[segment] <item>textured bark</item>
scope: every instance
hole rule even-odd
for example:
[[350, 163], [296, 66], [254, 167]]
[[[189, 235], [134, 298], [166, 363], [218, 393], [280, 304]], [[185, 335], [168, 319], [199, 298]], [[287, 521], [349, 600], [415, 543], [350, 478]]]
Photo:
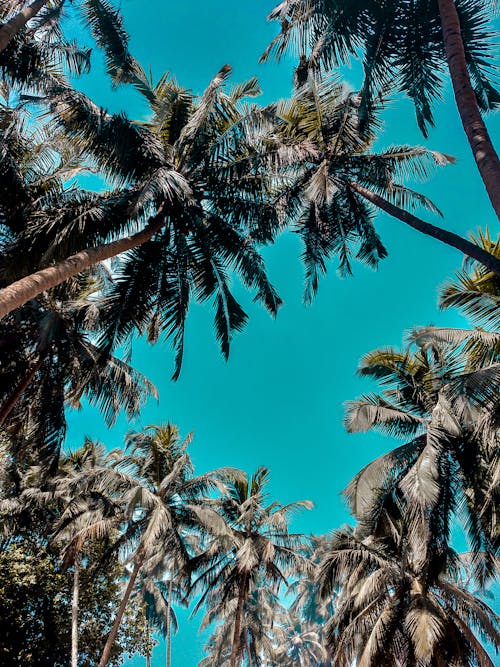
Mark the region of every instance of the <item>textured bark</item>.
[[144, 561], [144, 556], [142, 555], [137, 558], [123, 598], [120, 605], [117, 615], [112, 628], [106, 642], [98, 667], [106, 667], [110, 658], [111, 654], [123, 616], [138, 575]]
[[27, 7], [20, 11], [13, 17], [0, 27], [0, 53], [5, 50], [5, 49], [16, 35], [23, 29], [27, 22], [36, 16], [47, 3], [47, 0], [36, 0]]
[[164, 223], [164, 217], [159, 212], [142, 231], [115, 241], [92, 248], [88, 248], [73, 255], [49, 267], [29, 275], [9, 285], [0, 291], [0, 319], [13, 310], [20, 307], [43, 292], [56, 286], [70, 278], [98, 263], [127, 251], [142, 244], [151, 239], [154, 234], [161, 229]]
[[478, 261], [495, 274], [500, 277], [500, 259], [489, 253], [481, 247], [462, 237], [452, 232], [443, 229], [425, 221], [391, 203], [379, 195], [355, 182], [352, 182], [348, 185], [357, 193], [377, 207], [390, 215], [422, 233], [436, 239], [445, 244], [458, 250], [467, 256]]
[[232, 651], [230, 661], [230, 667], [237, 667], [240, 661], [241, 647], [241, 621], [243, 610], [243, 606], [245, 601], [248, 578], [248, 574], [245, 573], [240, 584], [237, 606], [235, 614], [235, 620]]
[[437, 0], [440, 12], [446, 56], [456, 102], [460, 117], [478, 168], [491, 202], [499, 220], [500, 218], [500, 161], [491, 141], [480, 111], [475, 93], [471, 83], [467, 66], [458, 13], [453, 0]]
[[74, 567], [73, 582], [72, 611], [72, 623], [71, 646], [71, 667], [78, 667], [78, 623], [79, 601], [79, 568], [78, 559], [75, 559]]
[[4, 423], [20, 398], [32, 381], [34, 377], [42, 365], [44, 358], [44, 354], [40, 352], [38, 358], [31, 366], [26, 374], [14, 390], [0, 409], [0, 425]]

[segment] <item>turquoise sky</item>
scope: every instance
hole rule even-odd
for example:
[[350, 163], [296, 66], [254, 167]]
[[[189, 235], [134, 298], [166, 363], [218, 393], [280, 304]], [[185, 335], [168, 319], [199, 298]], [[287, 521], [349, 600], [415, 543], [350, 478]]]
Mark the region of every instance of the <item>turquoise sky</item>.
[[[437, 311], [438, 287], [460, 267], [461, 255], [381, 214], [375, 223], [391, 253], [376, 273], [357, 264], [354, 278], [339, 280], [334, 261], [314, 304], [306, 309], [301, 302], [303, 276], [299, 258], [300, 246], [294, 234], [283, 236], [276, 246], [265, 251], [270, 273], [285, 303], [276, 321], [252, 303], [250, 294], [240, 293], [251, 319], [244, 333], [235, 338], [229, 363], [223, 362], [213, 337], [211, 313], [207, 307], [193, 307], [188, 323], [185, 365], [179, 382], [170, 383], [173, 361], [169, 345], [150, 346], [139, 340], [134, 349], [133, 364], [157, 385], [161, 401], [148, 403], [137, 423], [130, 425], [123, 419], [108, 433], [98, 413], [89, 408], [71, 414], [67, 446], [79, 446], [86, 435], [101, 440], [111, 447], [120, 446], [126, 430], [169, 420], [178, 425], [184, 434], [194, 430], [192, 455], [199, 472], [223, 465], [238, 466], [250, 472], [262, 464], [272, 469], [272, 493], [283, 502], [300, 499], [314, 500], [315, 509], [296, 519], [295, 529], [311, 532], [327, 532], [349, 519], [339, 493], [355, 473], [373, 457], [393, 447], [394, 441], [373, 435], [348, 436], [342, 427], [343, 403], [370, 388], [367, 383], [354, 375], [360, 356], [378, 346], [399, 345], [406, 331], [417, 324], [463, 325], [458, 313]], [[257, 74], [263, 89], [262, 104], [290, 94], [292, 63], [259, 65], [258, 58], [275, 33], [275, 26], [265, 22], [273, 1], [194, 0], [190, 2], [125, 0], [121, 4], [134, 55], [158, 77], [167, 69], [184, 85], [200, 92], [224, 63], [233, 65], [235, 82]], [[458, 163], [439, 172], [420, 189], [435, 200], [446, 216], [442, 224], [462, 235], [487, 224], [495, 232], [497, 224], [471, 158], [448, 88], [446, 98], [436, 112], [437, 125], [428, 142], [429, 147], [456, 155]], [[139, 119], [144, 112], [139, 99], [132, 91], [112, 91], [102, 74], [102, 66], [97, 56], [94, 72], [77, 83], [99, 103], [114, 111], [122, 110]], [[409, 104], [399, 99], [386, 114], [386, 127], [379, 146], [401, 143], [423, 144]], [[197, 635], [198, 620], [183, 623], [173, 646], [173, 667], [195, 667], [200, 659], [203, 640]], [[499, 116], [487, 119], [493, 139], [500, 138]], [[164, 665], [164, 646], [156, 648], [152, 666]], [[345, 77], [356, 86], [356, 66]], [[128, 665], [145, 664], [137, 659]]]

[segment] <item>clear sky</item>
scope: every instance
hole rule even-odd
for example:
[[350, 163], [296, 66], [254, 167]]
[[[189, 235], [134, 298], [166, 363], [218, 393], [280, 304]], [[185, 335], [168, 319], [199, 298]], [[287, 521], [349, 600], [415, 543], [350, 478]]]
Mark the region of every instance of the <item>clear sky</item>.
[[[272, 470], [272, 493], [282, 502], [310, 498], [316, 508], [295, 520], [295, 529], [318, 533], [329, 531], [349, 520], [340, 493], [353, 475], [372, 458], [394, 446], [394, 441], [374, 435], [347, 435], [342, 426], [343, 404], [371, 387], [354, 374], [361, 355], [379, 346], [400, 344], [406, 331], [417, 324], [464, 325], [457, 313], [437, 311], [438, 287], [460, 267], [461, 255], [381, 214], [375, 223], [390, 252], [377, 273], [355, 264], [355, 275], [348, 279], [337, 278], [335, 261], [312, 307], [304, 307], [301, 301], [303, 278], [298, 240], [291, 232], [265, 252], [270, 274], [285, 303], [276, 321], [252, 303], [250, 294], [240, 293], [250, 318], [246, 331], [235, 338], [229, 363], [222, 360], [212, 333], [212, 313], [208, 307], [193, 307], [188, 322], [185, 362], [180, 381], [170, 383], [173, 361], [169, 345], [151, 346], [141, 340], [134, 347], [133, 364], [157, 385], [161, 398], [146, 405], [138, 422], [129, 424], [123, 419], [108, 433], [98, 413], [89, 408], [71, 414], [67, 446], [78, 447], [86, 435], [104, 441], [110, 448], [121, 445], [126, 430], [169, 420], [178, 425], [184, 434], [194, 430], [192, 455], [199, 472], [223, 465], [239, 466], [250, 473], [263, 464]], [[199, 0], [124, 0], [121, 4], [134, 55], [158, 77], [168, 69], [183, 85], [200, 92], [224, 63], [234, 66], [234, 82], [258, 75], [263, 89], [262, 104], [290, 94], [292, 63], [258, 65], [258, 59], [277, 28], [265, 22], [273, 1]], [[462, 235], [487, 224], [496, 233], [496, 221], [471, 158], [448, 88], [443, 102], [436, 112], [437, 126], [426, 145], [457, 156], [459, 163], [438, 173], [420, 189], [434, 199], [446, 216], [442, 224]], [[137, 119], [145, 112], [134, 92], [110, 90], [97, 57], [93, 73], [78, 84], [99, 103], [114, 111], [122, 109]], [[379, 146], [404, 143], [423, 144], [409, 104], [402, 99], [389, 108]], [[173, 666], [195, 667], [201, 656], [202, 639], [197, 635], [198, 620], [183, 623], [173, 645]], [[500, 117], [487, 119], [493, 139], [500, 139]], [[156, 647], [152, 666], [164, 665], [164, 646]], [[352, 85], [359, 83], [356, 66], [345, 74]], [[144, 665], [143, 658], [127, 664]]]

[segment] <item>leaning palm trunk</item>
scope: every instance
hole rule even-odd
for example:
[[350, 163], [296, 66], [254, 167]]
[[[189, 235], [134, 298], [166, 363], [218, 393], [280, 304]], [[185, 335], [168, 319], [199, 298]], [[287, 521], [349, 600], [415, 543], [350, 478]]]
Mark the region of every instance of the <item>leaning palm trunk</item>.
[[420, 232], [438, 240], [445, 244], [458, 250], [467, 256], [478, 261], [500, 278], [500, 259], [489, 253], [481, 247], [462, 237], [456, 234], [426, 222], [405, 210], [400, 208], [367, 188], [355, 182], [350, 182], [349, 187], [375, 206], [392, 216]]
[[144, 229], [137, 233], [106, 244], [99, 245], [95, 248], [87, 248], [49, 267], [29, 275], [9, 285], [0, 291], [0, 319], [13, 310], [20, 307], [43, 292], [48, 290], [60, 284], [66, 280], [88, 269], [98, 263], [116, 256], [133, 248], [141, 245], [151, 239], [155, 233], [159, 231], [164, 223], [164, 217], [159, 211]]
[[0, 53], [5, 50], [14, 37], [24, 28], [28, 21], [35, 17], [47, 3], [48, 0], [36, 0], [31, 4], [20, 11], [0, 28]]
[[111, 655], [111, 654], [123, 616], [138, 575], [144, 560], [144, 555], [142, 555], [137, 558], [123, 598], [121, 603], [115, 620], [112, 628], [106, 642], [98, 667], [106, 667]]
[[499, 220], [500, 218], [500, 162], [490, 138], [479, 109], [476, 96], [469, 76], [458, 14], [453, 0], [438, 0], [444, 40], [445, 50], [456, 102], [463, 126], [480, 173], [491, 202]]
[[75, 559], [74, 567], [73, 582], [72, 613], [72, 623], [71, 646], [71, 667], [78, 667], [78, 622], [79, 600], [79, 568], [78, 559]]
[[26, 374], [5, 402], [0, 408], [0, 425], [4, 423], [20, 398], [31, 383], [36, 374], [42, 365], [45, 354], [40, 353], [37, 360], [33, 363]]
[[245, 598], [248, 575], [245, 573], [240, 584], [237, 606], [235, 614], [235, 620], [232, 651], [230, 661], [230, 667], [237, 667], [240, 661], [241, 647], [241, 622]]

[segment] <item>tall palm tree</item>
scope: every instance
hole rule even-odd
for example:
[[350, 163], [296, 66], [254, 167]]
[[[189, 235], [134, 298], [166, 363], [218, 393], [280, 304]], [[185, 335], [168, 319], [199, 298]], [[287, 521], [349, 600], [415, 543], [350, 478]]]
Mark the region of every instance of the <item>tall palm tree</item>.
[[4, 51], [17, 34], [22, 31], [30, 20], [36, 17], [43, 8], [48, 4], [49, 0], [34, 0], [28, 6], [19, 8], [18, 3], [6, 3], [7, 18], [10, 13], [14, 14], [3, 22], [0, 28], [0, 52]]
[[118, 267], [113, 287], [109, 292], [108, 341], [123, 341], [134, 329], [149, 330], [149, 339], [156, 340], [161, 333], [173, 338], [177, 353], [176, 376], [179, 372], [186, 315], [192, 293], [199, 301], [214, 300], [216, 334], [226, 357], [233, 332], [241, 329], [247, 316], [230, 291], [229, 275], [234, 269], [247, 287], [256, 288], [256, 297], [274, 315], [281, 303], [274, 289], [269, 283], [255, 243], [273, 232], [274, 211], [268, 201], [268, 187], [249, 159], [259, 141], [252, 130], [255, 116], [260, 117], [260, 111], [242, 106], [241, 99], [259, 93], [255, 79], [229, 90], [224, 86], [231, 69], [226, 66], [217, 75], [199, 100], [166, 75], [154, 86], [136, 64], [138, 81], [134, 82], [150, 104], [152, 117], [145, 123], [135, 123], [121, 114], [109, 115], [83, 95], [63, 86], [52, 91], [53, 120], [100, 169], [122, 187], [108, 194], [70, 195], [67, 207], [54, 211], [49, 205], [16, 241], [11, 254], [16, 259], [29, 249], [31, 266], [48, 266], [5, 287], [0, 296], [0, 316], [98, 262], [130, 250]]
[[73, 40], [68, 40], [61, 29], [59, 20], [63, 11], [64, 2], [49, 2], [40, 0], [25, 7], [19, 2], [4, 2], [0, 8], [0, 82], [14, 85], [23, 90], [46, 92], [48, 86], [60, 81], [64, 72], [73, 75], [79, 75], [89, 71], [91, 50], [80, 46]]
[[[241, 622], [243, 642], [242, 660], [247, 667], [270, 667], [277, 664], [277, 652], [276, 643], [282, 639], [278, 629], [282, 618], [285, 614], [285, 610], [280, 604], [278, 595], [267, 585], [266, 581], [261, 581], [250, 594], [247, 603], [243, 609]], [[231, 614], [227, 614], [216, 627], [205, 647], [206, 657], [199, 663], [199, 667], [228, 667], [231, 661], [234, 630]], [[228, 608], [235, 608], [238, 600], [234, 598], [230, 603], [228, 600]], [[207, 613], [201, 628], [210, 623], [210, 618]]]
[[[60, 463], [56, 478], [53, 480], [54, 494], [65, 505], [75, 501], [74, 495], [67, 495], [67, 490], [72, 488], [71, 480], [75, 475], [80, 479], [83, 472], [87, 477], [95, 469], [106, 465], [106, 452], [104, 446], [97, 442], [86, 439], [82, 447], [64, 456]], [[80, 569], [87, 545], [74, 543], [72, 549], [66, 549], [63, 564], [63, 568], [73, 567], [73, 590], [71, 612], [71, 667], [78, 667], [79, 659], [79, 641], [80, 585]], [[104, 499], [94, 497], [92, 501], [87, 497], [79, 497], [84, 504], [86, 512], [101, 513], [103, 518], [106, 513], [105, 506], [100, 501]], [[62, 543], [71, 536], [60, 530], [56, 536]], [[72, 531], [75, 526], [71, 525]]]
[[199, 529], [200, 524], [198, 507], [206, 494], [217, 488], [222, 471], [193, 476], [193, 466], [187, 448], [191, 437], [181, 441], [177, 428], [168, 424], [164, 426], [153, 426], [140, 433], [132, 433], [126, 438], [130, 454], [126, 456], [111, 452], [107, 464], [74, 478], [71, 488], [78, 488], [85, 484], [90, 493], [102, 492], [111, 497], [119, 509], [104, 519], [92, 515], [76, 501], [69, 504], [62, 521], [66, 526], [76, 522], [77, 529], [68, 545], [68, 550], [92, 537], [113, 533], [121, 527], [123, 532], [114, 545], [120, 546], [127, 552], [132, 569], [116, 618], [103, 650], [99, 666], [106, 667], [128, 602], [141, 572], [147, 575], [169, 560], [176, 564], [181, 575], [192, 555], [186, 534]]
[[90, 48], [80, 48], [76, 41], [66, 39], [61, 23], [66, 9], [70, 4], [77, 9], [87, 29], [104, 53], [110, 75], [114, 84], [126, 81], [131, 74], [133, 61], [128, 48], [128, 37], [124, 29], [120, 13], [110, 0], [79, 0], [70, 3], [65, 0], [30, 0], [17, 2], [5, 2], [0, 9], [0, 77], [24, 90], [46, 92], [52, 85], [63, 82], [65, 74], [80, 74], [90, 69]]
[[166, 642], [166, 667], [170, 667], [172, 650], [172, 635], [178, 632], [178, 621], [173, 602], [184, 604], [186, 597], [186, 588], [176, 577], [177, 572], [172, 572], [167, 579], [157, 580], [149, 573], [141, 579], [139, 586], [139, 596], [146, 606], [146, 616], [151, 628], [162, 635]]
[[373, 267], [388, 254], [373, 224], [374, 214], [381, 211], [421, 232], [457, 249], [487, 266], [499, 276], [499, 261], [483, 248], [453, 233], [421, 220], [408, 210], [420, 206], [434, 213], [440, 213], [429, 199], [402, 184], [406, 178], [425, 179], [436, 165], [446, 165], [454, 160], [449, 156], [417, 147], [395, 146], [376, 153], [372, 148], [381, 124], [377, 115], [384, 102], [370, 110], [369, 119], [363, 126], [360, 122], [360, 95], [349, 92], [339, 80], [333, 77], [318, 79], [310, 77], [295, 93], [292, 98], [278, 104], [276, 128], [268, 144], [269, 158], [282, 178], [278, 191], [277, 204], [287, 223], [294, 225], [303, 240], [307, 282], [306, 296], [309, 300], [317, 289], [319, 277], [326, 269], [326, 261], [333, 255], [339, 255], [341, 271], [350, 272], [350, 260], [353, 256]]
[[308, 565], [308, 561], [298, 550], [307, 541], [303, 535], [289, 533], [288, 526], [291, 515], [302, 508], [311, 509], [312, 503], [305, 501], [282, 505], [276, 502], [267, 503], [266, 487], [269, 482], [269, 471], [265, 468], [259, 468], [251, 478], [239, 476], [228, 480], [227, 489], [221, 498], [212, 502], [212, 508], [205, 506], [204, 513], [213, 516], [205, 550], [190, 561], [190, 570], [199, 573], [192, 586], [192, 591], [201, 593], [193, 612], [197, 612], [205, 604], [207, 609], [204, 624], [208, 624], [218, 620], [227, 620], [233, 629], [229, 665], [235, 667], [241, 665], [244, 652], [250, 650], [246, 637], [245, 619], [250, 599], [262, 580], [276, 595], [287, 580], [288, 574]]
[[478, 638], [477, 633], [497, 650], [500, 646], [500, 618], [481, 599], [470, 592], [460, 580], [460, 559], [449, 547], [437, 558], [422, 554], [422, 542], [405, 526], [404, 513], [387, 511], [385, 529], [375, 536], [360, 530], [340, 530], [335, 533], [330, 552], [325, 555], [318, 574], [318, 583], [324, 595], [330, 595], [333, 587], [342, 586], [335, 613], [326, 629], [333, 664], [339, 667], [355, 664], [361, 667], [417, 665], [436, 667], [447, 664], [493, 667], [494, 663]]
[[269, 16], [281, 23], [281, 31], [263, 57], [275, 52], [279, 58], [289, 49], [297, 50], [302, 57], [298, 75], [303, 78], [306, 71], [322, 66], [328, 69], [346, 63], [362, 50], [365, 79], [362, 103], [367, 109], [380, 88], [386, 86], [396, 87], [410, 97], [414, 103], [418, 124], [424, 135], [433, 124], [432, 107], [443, 86], [443, 70], [448, 68], [460, 117], [473, 154], [493, 207], [500, 219], [500, 163], [484, 123], [481, 112], [496, 108], [500, 101], [500, 94], [494, 86], [493, 31], [490, 25], [490, 5], [480, 0], [438, 0], [432, 3], [428, 0], [379, 2], [364, 0], [347, 5], [341, 0], [283, 0]]
[[0, 322], [0, 336], [2, 343], [0, 350], [2, 389], [0, 393], [0, 426], [12, 434], [24, 435], [31, 441], [31, 445], [51, 458], [58, 453], [66, 428], [66, 406], [79, 407], [83, 398], [100, 408], [108, 424], [112, 425], [121, 409], [125, 410], [129, 419], [136, 416], [142, 404], [151, 396], [156, 396], [156, 389], [144, 376], [126, 363], [113, 355], [109, 347], [95, 341], [96, 326], [103, 305], [97, 293], [103, 284], [98, 278], [81, 277], [24, 306], [21, 310]]
[[425, 541], [429, 549], [439, 544], [445, 551], [452, 518], [458, 514], [462, 519], [473, 550], [477, 555], [476, 565], [482, 579], [494, 576], [496, 567], [494, 555], [499, 547], [496, 508], [498, 501], [498, 461], [497, 430], [499, 364], [471, 367], [463, 345], [451, 344], [432, 336], [432, 330], [416, 331], [414, 346], [400, 352], [390, 348], [377, 350], [365, 356], [360, 365], [360, 374], [378, 381], [383, 389], [379, 394], [367, 394], [347, 405], [346, 426], [350, 432], [361, 432], [374, 429], [390, 435], [406, 438], [407, 442], [367, 465], [353, 480], [346, 491], [354, 514], [368, 531], [374, 530], [384, 509], [384, 502], [400, 502], [401, 497], [406, 498], [414, 509], [415, 529], [422, 531], [422, 523], [428, 526]]

